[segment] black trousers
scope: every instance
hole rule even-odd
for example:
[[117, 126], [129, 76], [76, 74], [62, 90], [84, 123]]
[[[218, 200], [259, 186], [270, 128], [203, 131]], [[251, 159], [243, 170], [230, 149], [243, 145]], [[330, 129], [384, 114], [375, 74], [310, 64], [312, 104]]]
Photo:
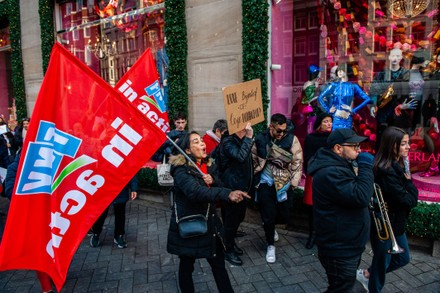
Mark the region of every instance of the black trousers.
[[246, 211], [246, 201], [242, 201], [239, 203], [230, 203], [226, 204], [223, 208], [224, 209], [223, 218], [225, 234], [225, 245], [227, 251], [232, 251], [234, 247], [235, 241], [235, 236], [240, 224], [244, 219]]
[[318, 249], [318, 256], [320, 261], [326, 272], [328, 280], [328, 287], [325, 293], [340, 293], [351, 292], [353, 288], [356, 281], [356, 272], [359, 266], [361, 259], [361, 254], [350, 257], [335, 257], [325, 256], [319, 255], [319, 247]]
[[274, 245], [274, 239], [275, 227], [277, 216], [278, 211], [284, 220], [289, 224], [290, 218], [290, 205], [291, 199], [288, 197], [287, 201], [279, 202], [277, 200], [276, 190], [274, 185], [270, 186], [267, 184], [263, 183], [258, 186], [257, 196], [258, 204], [264, 227], [266, 240], [268, 245]]
[[[125, 235], [125, 230], [126, 206], [126, 202], [122, 203], [115, 203], [113, 204], [114, 212], [115, 219], [114, 234], [115, 237], [119, 235]], [[110, 206], [101, 214], [101, 215], [94, 224], [92, 228], [94, 234], [101, 234], [103, 227], [103, 225], [108, 214], [108, 210]]]
[[[229, 293], [234, 292], [229, 278], [228, 273], [225, 267], [224, 254], [221, 242], [218, 238], [216, 248], [217, 246], [216, 256], [213, 258], [207, 258], [208, 263], [210, 264], [213, 275], [219, 292], [222, 293]], [[179, 286], [182, 293], [191, 293], [195, 292], [192, 274], [194, 270], [194, 265], [196, 258], [190, 257], [180, 256], [179, 270], [178, 274], [179, 282]]]

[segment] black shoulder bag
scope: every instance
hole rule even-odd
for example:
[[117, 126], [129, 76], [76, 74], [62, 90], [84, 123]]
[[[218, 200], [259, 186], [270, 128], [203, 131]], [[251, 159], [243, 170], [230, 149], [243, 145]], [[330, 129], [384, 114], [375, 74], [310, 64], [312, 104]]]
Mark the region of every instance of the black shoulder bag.
[[199, 214], [186, 216], [179, 219], [178, 216], [176, 203], [174, 203], [176, 222], [177, 223], [180, 237], [184, 238], [188, 238], [205, 235], [207, 233], [208, 229], [207, 223], [209, 214], [210, 202], [207, 208], [206, 215]]

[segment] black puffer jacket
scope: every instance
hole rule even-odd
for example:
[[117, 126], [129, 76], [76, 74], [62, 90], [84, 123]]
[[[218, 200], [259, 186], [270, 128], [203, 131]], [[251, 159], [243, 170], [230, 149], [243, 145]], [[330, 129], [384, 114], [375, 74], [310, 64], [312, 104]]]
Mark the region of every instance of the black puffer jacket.
[[178, 226], [176, 222], [176, 216], [173, 208], [168, 234], [167, 251], [172, 254], [198, 258], [208, 258], [215, 257], [216, 247], [216, 237], [220, 237], [223, 232], [223, 228], [222, 223], [216, 212], [214, 203], [218, 201], [228, 201], [231, 190], [226, 188], [216, 187], [220, 181], [215, 175], [215, 170], [211, 160], [208, 161], [208, 172], [214, 179], [215, 184], [209, 187], [205, 184], [200, 174], [194, 167], [189, 165], [183, 155], [180, 154], [175, 156], [171, 156], [169, 161], [172, 165], [171, 170], [171, 174], [174, 179], [174, 192], [175, 203], [177, 207], [178, 218], [191, 215], [198, 214], [206, 215], [208, 204], [211, 203], [208, 219], [208, 233], [202, 236], [187, 238], [181, 238], [178, 232]]
[[252, 186], [253, 170], [253, 166], [251, 153], [251, 149], [253, 144], [253, 139], [246, 137], [240, 139], [237, 135], [233, 134], [234, 135], [228, 135], [222, 138], [220, 145], [220, 154], [215, 163], [219, 166], [221, 178], [224, 185], [234, 190], [239, 190], [249, 192]]
[[404, 171], [400, 165], [395, 161], [390, 168], [384, 169], [378, 168], [375, 172], [375, 180], [381, 188], [383, 199], [387, 204], [388, 210], [388, 214], [394, 234], [397, 236], [402, 235], [405, 231], [406, 223], [411, 209], [417, 205], [418, 199], [418, 191], [412, 181], [407, 179], [404, 175]]
[[359, 164], [357, 176], [349, 161], [340, 157], [331, 150], [327, 148], [321, 148], [317, 152], [310, 160], [308, 166], [308, 172], [313, 178], [313, 202], [314, 220], [316, 235], [316, 241], [320, 255], [331, 256], [351, 257], [362, 253], [369, 238], [370, 226], [370, 218], [368, 208], [373, 191], [373, 184], [374, 180], [372, 168], [369, 164]]

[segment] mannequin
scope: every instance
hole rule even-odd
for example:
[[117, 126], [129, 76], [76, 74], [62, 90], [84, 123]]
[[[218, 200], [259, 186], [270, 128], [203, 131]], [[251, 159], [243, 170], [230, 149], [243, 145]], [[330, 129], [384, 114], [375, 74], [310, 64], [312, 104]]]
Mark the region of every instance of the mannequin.
[[[333, 130], [339, 128], [352, 128], [353, 121], [352, 116], [358, 111], [372, 101], [370, 97], [356, 84], [351, 83], [347, 81], [346, 68], [346, 64], [340, 64], [337, 69], [337, 80], [333, 81], [318, 97], [319, 104], [323, 107], [326, 112], [332, 115], [333, 119]], [[363, 102], [353, 109], [353, 99], [355, 95], [363, 99]], [[333, 96], [332, 100], [330, 105], [325, 102], [325, 97]]]
[[376, 75], [371, 86], [370, 92], [373, 104], [370, 108], [371, 116], [376, 117], [377, 122], [376, 135], [376, 149], [378, 149], [381, 140], [381, 136], [385, 128], [389, 126], [396, 126], [396, 118], [401, 114], [401, 110], [414, 109], [415, 101], [409, 98], [409, 89], [408, 84], [410, 76], [409, 71], [403, 68], [400, 63], [403, 59], [403, 55], [402, 50], [395, 48], [389, 52], [388, 61], [389, 59], [389, 68], [383, 70]]
[[322, 68], [320, 68], [316, 65], [313, 64], [309, 66], [307, 71], [308, 75], [308, 81], [305, 82], [302, 89], [301, 98], [297, 100], [291, 111], [291, 119], [295, 126], [295, 132], [297, 136], [301, 137], [305, 137], [309, 133], [313, 131], [312, 127], [314, 122], [315, 118], [311, 119], [310, 114], [314, 110], [310, 104], [317, 99], [316, 91], [319, 87], [320, 76]]

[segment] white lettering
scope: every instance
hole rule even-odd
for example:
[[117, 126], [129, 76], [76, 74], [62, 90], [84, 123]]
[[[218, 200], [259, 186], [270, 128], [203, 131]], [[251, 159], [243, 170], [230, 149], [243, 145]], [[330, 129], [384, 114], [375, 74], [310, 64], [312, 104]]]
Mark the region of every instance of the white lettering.
[[82, 189], [88, 193], [92, 195], [94, 195], [99, 188], [102, 187], [105, 182], [104, 176], [96, 175], [89, 177], [92, 173], [94, 171], [90, 170], [86, 170], [79, 176], [76, 182], [77, 186]]
[[52, 177], [47, 174], [33, 171], [29, 174], [28, 179], [33, 180], [37, 180], [36, 182], [28, 183], [24, 184], [22, 191], [26, 191], [34, 189], [45, 186], [49, 186], [51, 185], [51, 181]]
[[60, 208], [63, 213], [67, 213], [69, 215], [73, 215], [77, 213], [82, 209], [86, 202], [86, 196], [81, 192], [77, 190], [71, 190], [64, 195], [60, 203]]
[[[79, 190], [74, 189], [65, 193], [60, 203], [59, 210], [54, 213], [51, 213], [51, 221], [49, 226], [51, 227], [51, 237], [46, 246], [46, 252], [54, 259], [54, 248], [59, 248], [62, 241], [63, 237], [68, 231], [70, 227], [70, 221], [68, 217], [77, 213], [84, 207], [87, 201], [87, 198], [85, 194]], [[92, 195], [101, 187], [104, 185], [105, 181], [103, 176], [96, 174], [94, 176], [91, 170], [87, 170], [82, 172], [76, 182], [78, 188]]]

